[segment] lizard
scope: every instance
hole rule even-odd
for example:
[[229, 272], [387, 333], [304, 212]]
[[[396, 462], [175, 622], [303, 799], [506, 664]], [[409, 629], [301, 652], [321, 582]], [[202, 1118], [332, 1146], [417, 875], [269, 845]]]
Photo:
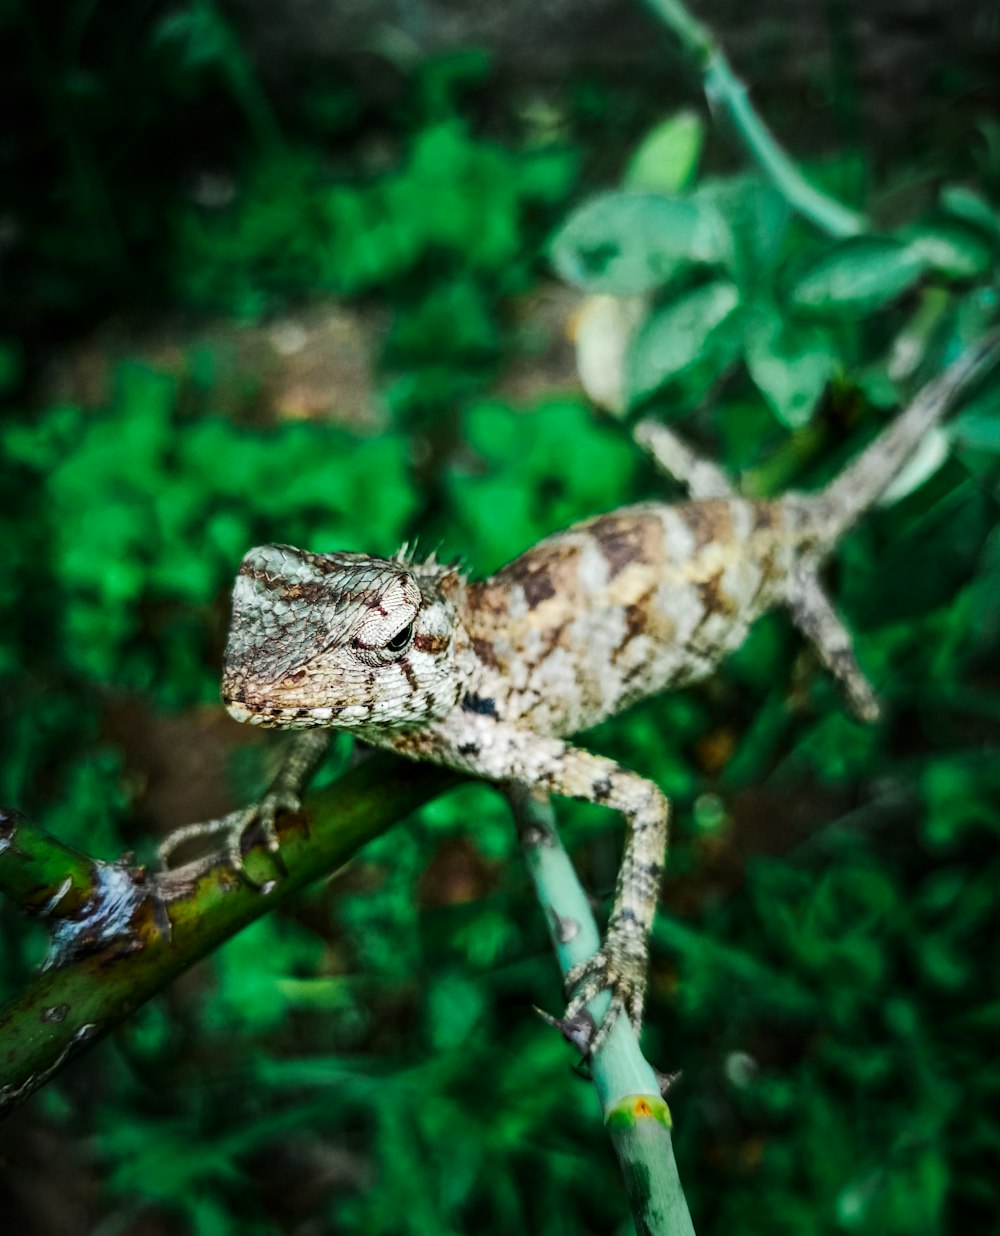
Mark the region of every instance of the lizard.
[[739, 496], [720, 469], [696, 455], [666, 425], [640, 420], [634, 435], [660, 469], [686, 482], [691, 499], [678, 503], [644, 502], [591, 518], [546, 538], [486, 579], [473, 581], [457, 566], [401, 550], [391, 559], [350, 552], [317, 553], [277, 544], [252, 548], [237, 571], [222, 681], [222, 701], [237, 721], [300, 731], [272, 788], [262, 802], [215, 821], [180, 829], [164, 844], [167, 852], [194, 833], [223, 832], [232, 864], [241, 871], [240, 840], [254, 819], [262, 823], [269, 848], [277, 855], [276, 813], [299, 808], [305, 785], [326, 746], [329, 729], [349, 729], [365, 741], [412, 759], [432, 761], [504, 786], [583, 799], [617, 810], [626, 818], [626, 839], [606, 934], [598, 953], [566, 974], [566, 1023], [584, 1020], [589, 1001], [608, 988], [610, 1005], [590, 1037], [589, 1052], [599, 1050], [616, 1018], [624, 1012], [639, 1033], [643, 1014], [648, 945], [665, 860], [670, 809], [667, 798], [654, 782], [571, 741], [571, 737], [651, 694], [702, 680], [742, 642], [759, 615], [782, 604], [844, 690], [857, 716], [874, 721], [880, 713], [875, 693], [857, 663], [849, 632], [822, 588], [819, 569], [845, 533], [874, 504], [997, 343], [995, 336], [973, 346], [927, 387], [824, 489], [757, 501]]

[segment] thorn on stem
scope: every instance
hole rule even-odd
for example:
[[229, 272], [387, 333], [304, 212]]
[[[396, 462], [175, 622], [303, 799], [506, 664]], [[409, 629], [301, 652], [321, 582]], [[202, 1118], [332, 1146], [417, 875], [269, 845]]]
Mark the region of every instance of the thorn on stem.
[[570, 1045], [577, 1049], [585, 1060], [590, 1056], [590, 1044], [596, 1030], [596, 1023], [588, 1011], [584, 1010], [576, 1017], [563, 1019], [557, 1018], [534, 1005], [536, 1012], [546, 1023], [559, 1031]]
[[553, 928], [557, 941], [561, 944], [565, 944], [571, 941], [579, 934], [580, 924], [577, 919], [567, 916], [560, 916], [554, 909], [550, 909]]
[[661, 1097], [665, 1099], [670, 1091], [682, 1076], [682, 1071], [678, 1071], [667, 1073], [662, 1072], [654, 1067], [653, 1071], [659, 1088]]

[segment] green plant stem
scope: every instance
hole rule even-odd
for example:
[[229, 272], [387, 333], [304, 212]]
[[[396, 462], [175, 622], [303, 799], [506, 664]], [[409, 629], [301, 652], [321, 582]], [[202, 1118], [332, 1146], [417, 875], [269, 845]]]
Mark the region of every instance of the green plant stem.
[[678, 40], [685, 59], [700, 75], [707, 100], [713, 111], [720, 111], [727, 116], [742, 144], [770, 181], [791, 207], [825, 233], [837, 237], [853, 236], [867, 229], [866, 219], [809, 182], [781, 147], [763, 120], [752, 106], [746, 86], [734, 73], [724, 53], [709, 29], [692, 17], [678, 0], [646, 0], [650, 7], [661, 18]]
[[12, 812], [0, 827], [0, 892], [41, 913], [53, 929], [53, 948], [47, 965], [29, 987], [0, 1010], [0, 1115], [5, 1114], [172, 980], [248, 924], [295, 896], [304, 886], [336, 869], [379, 833], [453, 784], [457, 778], [451, 771], [376, 754], [323, 791], [308, 797], [302, 814], [281, 816], [278, 823], [285, 874], [277, 870], [259, 838], [245, 855], [247, 874], [259, 887], [240, 879], [223, 860], [192, 864], [155, 876], [124, 864], [101, 864], [77, 854]]
[[243, 111], [251, 133], [263, 150], [277, 152], [284, 148], [284, 138], [273, 109], [261, 84], [237, 37], [214, 0], [196, 0], [196, 10], [208, 29], [212, 30], [222, 49], [219, 61], [220, 69], [234, 98]]
[[[603, 1046], [589, 1064], [611, 1141], [622, 1171], [637, 1233], [641, 1236], [693, 1236], [694, 1231], [672, 1151], [670, 1114], [654, 1070], [644, 1058], [627, 1017], [618, 1017]], [[563, 972], [594, 955], [601, 939], [585, 893], [556, 831], [553, 811], [548, 800], [539, 799], [520, 789], [512, 789], [510, 797], [527, 865]], [[587, 1006], [597, 1023], [609, 1005], [609, 993], [603, 992]]]

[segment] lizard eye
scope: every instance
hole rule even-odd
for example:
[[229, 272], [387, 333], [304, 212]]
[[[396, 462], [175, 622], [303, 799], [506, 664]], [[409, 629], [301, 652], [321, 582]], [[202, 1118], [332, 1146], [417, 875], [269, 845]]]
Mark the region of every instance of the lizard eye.
[[413, 623], [411, 622], [386, 643], [386, 651], [396, 654], [401, 653], [409, 646], [413, 636]]

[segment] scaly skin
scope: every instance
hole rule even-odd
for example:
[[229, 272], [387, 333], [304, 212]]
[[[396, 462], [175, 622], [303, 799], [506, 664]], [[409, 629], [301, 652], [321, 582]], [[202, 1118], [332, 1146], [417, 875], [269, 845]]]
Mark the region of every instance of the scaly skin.
[[[245, 555], [236, 582], [221, 693], [231, 714], [239, 721], [308, 731], [294, 760], [305, 770], [317, 756], [315, 727], [350, 728], [364, 740], [414, 759], [433, 761], [486, 778], [604, 804], [626, 816], [627, 839], [605, 943], [595, 957], [567, 977], [571, 995], [566, 1018], [579, 1018], [592, 996], [609, 987], [612, 1004], [590, 1044], [596, 1052], [620, 1011], [641, 1025], [649, 935], [667, 843], [668, 802], [656, 785], [615, 762], [574, 745], [566, 739], [650, 694], [704, 678], [743, 641], [751, 624], [765, 611], [783, 603], [866, 719], [878, 715], [874, 695], [854, 660], [848, 634], [819, 585], [818, 566], [842, 534], [875, 500], [986, 353], [985, 344], [972, 350], [930, 387], [829, 487], [817, 495], [789, 494], [776, 501], [751, 502], [732, 495], [719, 471], [693, 456], [667, 430], [644, 423], [636, 437], [664, 469], [679, 472], [701, 499], [671, 506], [650, 502], [591, 519], [544, 540], [485, 581], [471, 582], [454, 566], [351, 554], [315, 554], [283, 546], [260, 546]], [[233, 861], [239, 866], [239, 834], [254, 814], [272, 831], [274, 812], [297, 798], [303, 780], [293, 768], [264, 804], [216, 824], [228, 830]]]

